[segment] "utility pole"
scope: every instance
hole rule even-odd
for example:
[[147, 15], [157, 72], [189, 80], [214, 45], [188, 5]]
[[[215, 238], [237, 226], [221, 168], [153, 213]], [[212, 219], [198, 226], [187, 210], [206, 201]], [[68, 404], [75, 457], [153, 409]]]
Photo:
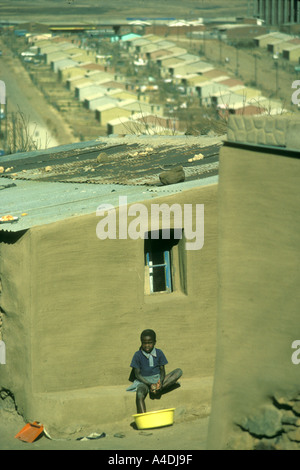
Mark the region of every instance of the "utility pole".
[[279, 85], [278, 66], [278, 59], [275, 59], [274, 66], [275, 64], [276, 74], [276, 99], [278, 96]]
[[247, 0], [247, 16], [249, 19], [250, 15], [250, 0]]
[[239, 50], [237, 46], [236, 48], [236, 76], [238, 76], [239, 68]]
[[8, 100], [6, 96], [5, 113], [5, 131], [4, 146], [5, 154], [7, 149], [8, 129]]
[[15, 153], [16, 151], [16, 141], [17, 143], [16, 136], [16, 131], [17, 133], [16, 126], [17, 124], [15, 114], [16, 113], [12, 112], [12, 147], [13, 145], [12, 153]]
[[0, 80], [0, 140], [2, 140], [2, 118], [3, 120], [5, 116], [5, 112], [6, 94], [6, 86], [4, 81]]
[[257, 86], [258, 79], [257, 76], [257, 59], [261, 58], [260, 57], [260, 56], [259, 52], [255, 52], [253, 53], [254, 59], [254, 77], [255, 85]]

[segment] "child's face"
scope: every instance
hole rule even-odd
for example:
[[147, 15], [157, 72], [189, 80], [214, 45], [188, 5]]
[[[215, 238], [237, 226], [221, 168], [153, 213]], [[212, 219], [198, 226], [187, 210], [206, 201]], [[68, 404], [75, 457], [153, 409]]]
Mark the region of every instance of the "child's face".
[[155, 343], [155, 342], [151, 336], [144, 336], [146, 337], [142, 337], [141, 346], [144, 352], [149, 353], [153, 350]]

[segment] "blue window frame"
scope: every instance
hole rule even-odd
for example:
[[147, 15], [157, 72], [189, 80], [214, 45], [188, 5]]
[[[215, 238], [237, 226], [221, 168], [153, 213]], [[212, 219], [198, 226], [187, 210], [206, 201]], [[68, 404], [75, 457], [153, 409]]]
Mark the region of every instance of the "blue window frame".
[[172, 292], [172, 281], [171, 272], [170, 255], [170, 251], [166, 250], [152, 250], [146, 252], [146, 261], [149, 271], [150, 293], [159, 292]]
[[182, 237], [181, 238], [175, 238], [175, 234], [178, 237], [178, 230], [170, 229], [167, 231], [160, 230], [147, 232], [144, 237], [145, 241], [144, 247], [146, 275], [145, 280], [145, 292], [150, 294], [157, 293], [169, 293], [175, 291], [173, 275], [174, 268], [172, 267], [173, 259], [173, 248], [178, 244]]

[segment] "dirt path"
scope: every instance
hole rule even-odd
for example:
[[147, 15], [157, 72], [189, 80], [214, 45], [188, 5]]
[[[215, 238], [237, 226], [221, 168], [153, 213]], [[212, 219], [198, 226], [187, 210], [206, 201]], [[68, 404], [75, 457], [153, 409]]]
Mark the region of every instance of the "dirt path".
[[7, 91], [8, 113], [21, 111], [30, 120], [31, 128], [37, 131], [37, 136], [41, 141], [42, 148], [69, 143], [73, 143], [79, 140], [74, 137], [70, 128], [59, 113], [52, 106], [48, 104], [43, 95], [33, 84], [28, 73], [20, 61], [18, 57], [13, 57], [11, 50], [7, 47], [3, 37], [0, 41], [0, 49], [4, 52], [0, 59], [0, 79], [4, 81], [6, 85]]
[[27, 443], [20, 441], [14, 437], [25, 425], [23, 419], [14, 412], [0, 410], [0, 450], [115, 450], [125, 450], [129, 451], [140, 450], [166, 450], [170, 451], [175, 450], [205, 450], [206, 446], [206, 440], [209, 417], [202, 418], [191, 416], [180, 422], [174, 422], [174, 425], [167, 427], [142, 431], [134, 429], [131, 425], [131, 420], [102, 428], [101, 425], [94, 431], [99, 434], [105, 432], [105, 437], [96, 440], [78, 441], [70, 437], [70, 440], [51, 440], [44, 436], [32, 443]]

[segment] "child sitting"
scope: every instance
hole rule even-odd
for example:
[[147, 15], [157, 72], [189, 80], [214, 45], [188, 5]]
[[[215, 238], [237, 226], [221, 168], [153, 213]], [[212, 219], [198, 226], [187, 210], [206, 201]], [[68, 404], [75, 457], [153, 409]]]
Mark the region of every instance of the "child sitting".
[[136, 391], [136, 401], [137, 413], [146, 413], [145, 399], [148, 393], [152, 394], [156, 397], [160, 397], [161, 393], [167, 392], [170, 387], [173, 386], [182, 375], [182, 369], [176, 369], [168, 374], [165, 374], [165, 366], [168, 362], [163, 352], [159, 349], [155, 348], [156, 340], [156, 333], [152, 330], [148, 329], [141, 332], [141, 347], [134, 355], [130, 365], [132, 368], [133, 383], [127, 389], [127, 391]]

